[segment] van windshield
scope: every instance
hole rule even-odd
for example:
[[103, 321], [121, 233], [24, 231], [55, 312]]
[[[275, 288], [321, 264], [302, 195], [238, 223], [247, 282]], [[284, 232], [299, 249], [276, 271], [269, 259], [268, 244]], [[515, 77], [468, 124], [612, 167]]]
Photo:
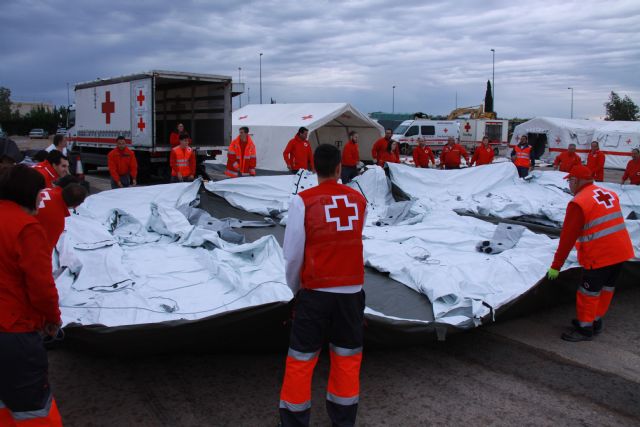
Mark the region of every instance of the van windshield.
[[406, 131], [409, 127], [409, 125], [400, 125], [395, 129], [394, 134], [397, 134], [404, 135]]

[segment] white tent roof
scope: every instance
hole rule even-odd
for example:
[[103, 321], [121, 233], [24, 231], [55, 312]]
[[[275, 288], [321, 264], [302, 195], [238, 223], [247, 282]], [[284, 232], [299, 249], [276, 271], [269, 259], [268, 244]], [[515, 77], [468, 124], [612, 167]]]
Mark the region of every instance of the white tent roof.
[[360, 134], [360, 155], [365, 159], [372, 143], [384, 132], [383, 127], [348, 103], [302, 103], [300, 104], [251, 104], [232, 112], [233, 136], [237, 136], [239, 127], [246, 126], [250, 128], [250, 133], [256, 145], [258, 165], [258, 169], [281, 170], [287, 170], [282, 155], [282, 153], [288, 142], [296, 133], [299, 127], [305, 126], [310, 132], [309, 140], [314, 148], [319, 143], [329, 143], [340, 145], [346, 142], [348, 131], [355, 130]]

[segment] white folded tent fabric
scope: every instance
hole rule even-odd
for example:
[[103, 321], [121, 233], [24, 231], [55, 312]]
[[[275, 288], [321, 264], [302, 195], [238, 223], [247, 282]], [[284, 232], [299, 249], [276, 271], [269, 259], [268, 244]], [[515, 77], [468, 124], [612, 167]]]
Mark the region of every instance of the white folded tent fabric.
[[348, 140], [348, 132], [355, 129], [359, 134], [360, 155], [363, 160], [371, 160], [371, 148], [373, 144], [382, 134], [384, 130], [378, 123], [348, 103], [302, 103], [298, 104], [250, 104], [233, 112], [232, 117], [232, 130], [234, 137], [238, 134], [240, 127], [247, 126], [256, 145], [258, 169], [277, 171], [287, 171], [283, 156], [283, 152], [289, 140], [293, 138], [300, 127], [306, 127], [309, 131], [309, 141], [313, 150], [320, 143], [336, 144], [340, 149]]
[[[293, 296], [285, 282], [282, 252], [274, 236], [266, 236], [249, 244], [235, 245], [222, 241], [215, 232], [188, 223], [176, 207], [197, 202], [197, 194], [201, 181], [190, 184], [174, 184], [113, 190], [90, 196], [74, 215], [68, 218], [65, 231], [58, 245], [60, 267], [66, 267], [56, 279], [64, 324], [119, 326], [179, 320], [194, 320], [232, 310], [274, 302], [287, 302]], [[128, 221], [113, 221], [115, 208], [120, 216], [128, 217]], [[118, 225], [126, 227], [128, 233], [118, 234]], [[140, 227], [133, 227], [137, 221]]]

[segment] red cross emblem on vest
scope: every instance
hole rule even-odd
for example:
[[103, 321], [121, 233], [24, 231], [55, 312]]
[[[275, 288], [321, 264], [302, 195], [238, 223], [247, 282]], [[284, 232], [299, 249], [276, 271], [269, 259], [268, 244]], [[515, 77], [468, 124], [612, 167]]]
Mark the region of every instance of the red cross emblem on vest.
[[468, 132], [470, 131], [471, 127], [469, 123], [470, 122], [466, 122], [465, 126], [464, 127], [465, 131]]
[[613, 203], [614, 197], [611, 193], [604, 191], [600, 189], [598, 189], [594, 191], [593, 199], [599, 204], [603, 205], [608, 209], [613, 207], [614, 205]]
[[357, 204], [349, 202], [346, 195], [334, 195], [332, 198], [332, 204], [328, 205], [325, 205], [325, 215], [327, 223], [336, 222], [337, 231], [348, 231], [353, 230], [353, 221], [358, 220], [359, 218]]
[[111, 116], [111, 114], [115, 113], [115, 104], [110, 98], [110, 91], [106, 91], [105, 94], [105, 102], [101, 103], [101, 108], [102, 106], [101, 112], [105, 114], [106, 124], [110, 124]]

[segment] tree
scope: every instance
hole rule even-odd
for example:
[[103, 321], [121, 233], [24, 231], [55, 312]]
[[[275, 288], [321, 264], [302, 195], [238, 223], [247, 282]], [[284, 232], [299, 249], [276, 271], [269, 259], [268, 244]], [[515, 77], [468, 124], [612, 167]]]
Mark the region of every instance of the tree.
[[615, 121], [613, 120], [635, 121], [640, 119], [640, 109], [627, 94], [621, 99], [617, 92], [611, 91], [608, 102], [604, 103], [606, 110], [606, 115], [605, 120]]
[[10, 89], [4, 87], [0, 87], [0, 122], [5, 122], [11, 120], [11, 100], [10, 102], [11, 93]]
[[494, 112], [493, 100], [492, 89], [490, 80], [488, 80], [487, 83], [487, 87], [485, 95], [485, 112]]

